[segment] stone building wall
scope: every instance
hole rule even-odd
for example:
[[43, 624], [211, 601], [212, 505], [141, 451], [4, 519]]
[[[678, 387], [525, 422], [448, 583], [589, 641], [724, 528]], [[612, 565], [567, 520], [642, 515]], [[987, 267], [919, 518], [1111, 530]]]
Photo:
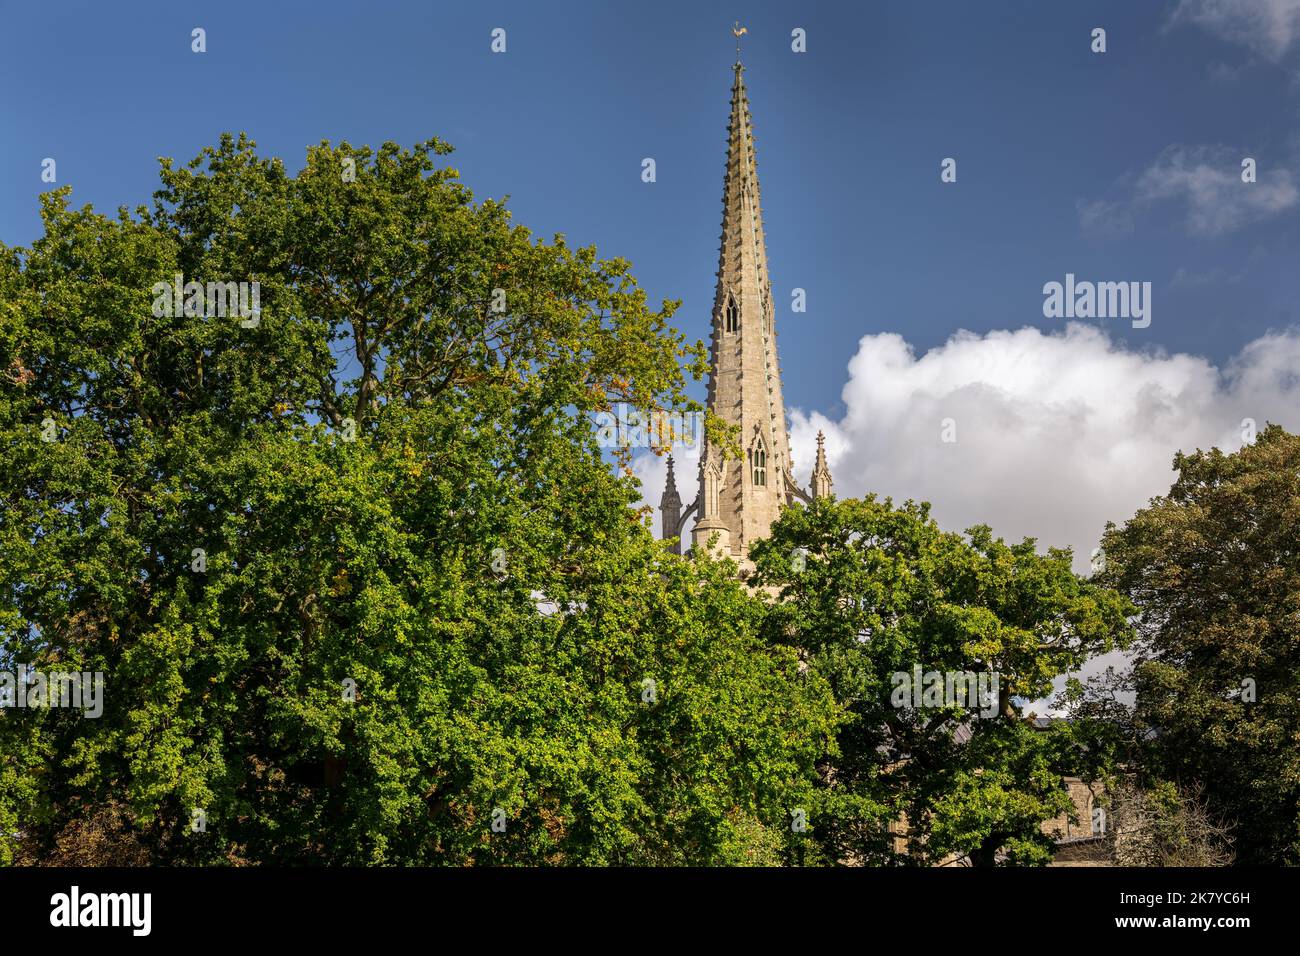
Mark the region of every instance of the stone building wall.
[[1070, 797], [1074, 805], [1077, 821], [1070, 821], [1068, 813], [1063, 813], [1056, 817], [1043, 822], [1041, 828], [1043, 833], [1053, 837], [1057, 842], [1092, 836], [1092, 815], [1095, 802], [1100, 790], [1095, 794], [1088, 784], [1076, 777], [1067, 777], [1065, 780]]

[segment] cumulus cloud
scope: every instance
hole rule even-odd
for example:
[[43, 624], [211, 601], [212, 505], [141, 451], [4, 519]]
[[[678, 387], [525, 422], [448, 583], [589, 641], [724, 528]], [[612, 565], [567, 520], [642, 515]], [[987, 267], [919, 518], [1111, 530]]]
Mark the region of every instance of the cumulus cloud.
[[1189, 23], [1247, 48], [1258, 55], [1275, 62], [1283, 58], [1300, 39], [1300, 0], [1180, 0], [1170, 16], [1170, 25]]
[[1006, 539], [1037, 538], [1042, 546], [1071, 546], [1082, 572], [1107, 520], [1123, 522], [1153, 496], [1169, 490], [1174, 452], [1215, 445], [1233, 451], [1243, 444], [1244, 419], [1300, 427], [1300, 330], [1272, 334], [1252, 342], [1221, 370], [1201, 357], [1178, 353], [1130, 350], [1096, 326], [1073, 323], [1057, 334], [1030, 328], [977, 335], [959, 331], [943, 345], [919, 356], [899, 334], [865, 336], [850, 364], [842, 397], [847, 411], [838, 422], [814, 411], [792, 413], [792, 444], [806, 480], [818, 429], [824, 430], [837, 495], [868, 493], [931, 501], [940, 524], [954, 530], [985, 522]]

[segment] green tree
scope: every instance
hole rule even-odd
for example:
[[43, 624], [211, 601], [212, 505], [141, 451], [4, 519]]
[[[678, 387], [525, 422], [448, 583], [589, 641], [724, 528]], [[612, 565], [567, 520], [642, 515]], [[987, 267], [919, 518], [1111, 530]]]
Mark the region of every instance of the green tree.
[[1137, 719], [1148, 742], [1148, 772], [1200, 793], [1213, 816], [1232, 822], [1241, 861], [1252, 863], [1300, 863], [1300, 582], [1300, 438], [1270, 424], [1252, 444], [1231, 455], [1215, 449], [1175, 456], [1176, 479], [1167, 496], [1156, 498], [1122, 527], [1109, 526], [1104, 538], [1107, 582], [1124, 591], [1141, 607], [1134, 673]]
[[[718, 566], [667, 555], [635, 511], [636, 482], [610, 468], [590, 417], [614, 405], [689, 409], [683, 368], [699, 375], [705, 352], [668, 326], [675, 302], [651, 310], [624, 261], [534, 238], [495, 201], [475, 202], [433, 140], [407, 149], [319, 145], [296, 176], [229, 135], [182, 169], [165, 160], [155, 205], [111, 218], [68, 207], [66, 188], [43, 197], [44, 235], [29, 249], [0, 249], [0, 594], [0, 664], [106, 674], [102, 717], [62, 709], [0, 711], [0, 859], [67, 862], [146, 858], [156, 863], [650, 863], [769, 862], [787, 852], [789, 808], [807, 802], [816, 758], [829, 747], [836, 711], [824, 684], [800, 674], [794, 650], [761, 642], [762, 605]], [[155, 309], [157, 296], [179, 273], [185, 281], [259, 283], [261, 312], [253, 317]]]
[[[1062, 780], [1059, 747], [1021, 718], [1021, 704], [1048, 695], [1054, 678], [1080, 667], [1088, 657], [1127, 643], [1130, 606], [1124, 598], [1074, 574], [1068, 549], [1038, 554], [1032, 540], [1008, 546], [982, 525], [960, 535], [942, 531], [930, 517], [928, 505], [908, 502], [899, 507], [871, 496], [786, 509], [769, 539], [753, 545], [757, 581], [780, 592], [768, 618], [771, 640], [798, 648], [812, 672], [825, 678], [848, 715], [838, 734], [838, 754], [824, 760], [812, 833], [827, 861], [927, 864], [956, 855], [981, 866], [999, 861], [1032, 865], [1049, 859], [1051, 841], [1040, 832], [1041, 822], [1071, 808]], [[894, 695], [903, 674], [909, 677], [919, 671], [997, 677], [997, 699], [914, 700]], [[906, 819], [906, 851], [895, 854], [890, 825]]]

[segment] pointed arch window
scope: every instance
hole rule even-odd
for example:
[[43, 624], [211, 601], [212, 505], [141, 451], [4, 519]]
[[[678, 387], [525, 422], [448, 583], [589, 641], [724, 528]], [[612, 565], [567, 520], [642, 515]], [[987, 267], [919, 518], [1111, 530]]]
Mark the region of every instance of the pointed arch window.
[[738, 329], [738, 308], [736, 304], [734, 296], [729, 294], [724, 309], [724, 328], [727, 333], [735, 333]]
[[767, 462], [765, 445], [760, 437], [750, 450], [749, 454], [753, 486], [766, 488], [767, 468]]
[[705, 468], [704, 483], [704, 500], [702, 517], [715, 517], [720, 511], [720, 506], [721, 477], [715, 465], [711, 464]]

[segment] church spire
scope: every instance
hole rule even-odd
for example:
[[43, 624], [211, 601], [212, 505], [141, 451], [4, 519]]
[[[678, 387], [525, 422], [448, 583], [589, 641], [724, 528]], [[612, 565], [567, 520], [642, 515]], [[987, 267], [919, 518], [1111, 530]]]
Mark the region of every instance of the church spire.
[[[699, 549], [713, 541], [717, 553], [737, 559], [745, 575], [750, 544], [768, 535], [782, 508], [796, 498], [809, 502], [813, 499], [794, 483], [776, 340], [775, 317], [762, 216], [752, 120], [739, 52], [739, 37], [748, 31], [736, 24], [737, 56], [732, 84], [719, 259], [711, 326], [711, 359], [707, 398], [709, 411], [734, 427], [740, 455], [724, 458], [723, 449], [705, 441], [701, 450], [698, 497], [682, 512], [671, 464], [661, 505], [665, 538], [674, 538], [693, 512], [697, 518], [691, 541]], [[829, 494], [830, 476], [821, 451], [813, 479]]]
[[[751, 114], [742, 64], [738, 61], [733, 69], [719, 260], [712, 320], [711, 371], [708, 390], [708, 408], [721, 419], [738, 427], [741, 458], [724, 459], [720, 449], [705, 444], [700, 465], [699, 519], [693, 537], [697, 546], [718, 534], [718, 550], [743, 560], [752, 541], [765, 537], [794, 488], [780, 372]], [[738, 41], [742, 28], [733, 29]]]

